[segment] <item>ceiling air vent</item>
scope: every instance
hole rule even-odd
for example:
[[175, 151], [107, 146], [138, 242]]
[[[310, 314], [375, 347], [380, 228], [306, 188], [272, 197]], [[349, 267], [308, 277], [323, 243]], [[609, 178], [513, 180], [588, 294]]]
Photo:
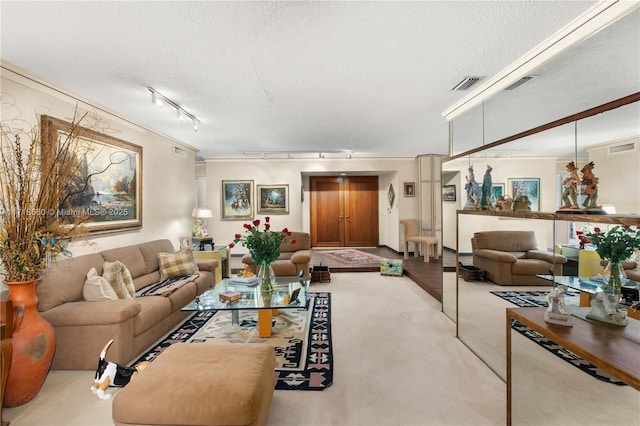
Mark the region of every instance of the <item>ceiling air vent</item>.
[[630, 151], [635, 151], [636, 147], [635, 141], [630, 143], [626, 143], [614, 146], [610, 146], [608, 150], [609, 155], [616, 154], [618, 154]]
[[187, 151], [183, 149], [176, 146], [174, 146], [173, 149], [173, 154], [176, 156], [183, 158], [187, 158]]
[[503, 90], [512, 90], [529, 81], [535, 77], [533, 76], [526, 76], [518, 80]]
[[466, 90], [480, 80], [483, 77], [472, 77], [466, 76], [468, 77], [465, 77], [457, 84], [450, 90], [454, 91], [459, 91]]

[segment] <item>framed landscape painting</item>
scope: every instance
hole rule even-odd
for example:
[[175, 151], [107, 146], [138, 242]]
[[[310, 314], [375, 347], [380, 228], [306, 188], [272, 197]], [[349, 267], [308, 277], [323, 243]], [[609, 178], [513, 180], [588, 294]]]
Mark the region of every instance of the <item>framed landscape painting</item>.
[[257, 210], [258, 214], [289, 214], [289, 184], [283, 184], [281, 185], [257, 185], [257, 200], [258, 205]]
[[239, 220], [254, 219], [253, 206], [252, 202], [253, 198], [253, 180], [222, 180], [222, 220]]
[[[76, 153], [80, 165], [72, 182], [75, 191], [73, 197], [66, 201], [56, 213], [71, 218], [81, 215], [88, 216], [88, 220], [85, 224], [88, 233], [114, 232], [142, 227], [142, 147], [108, 135], [83, 127], [80, 136], [82, 143], [81, 152]], [[41, 118], [42, 138], [42, 149], [48, 151], [50, 156], [56, 154], [61, 144], [73, 129], [71, 123], [43, 114]]]
[[540, 178], [512, 178], [508, 180], [508, 186], [511, 196], [515, 201], [518, 196], [527, 196], [531, 203], [530, 205], [531, 211], [540, 211]]

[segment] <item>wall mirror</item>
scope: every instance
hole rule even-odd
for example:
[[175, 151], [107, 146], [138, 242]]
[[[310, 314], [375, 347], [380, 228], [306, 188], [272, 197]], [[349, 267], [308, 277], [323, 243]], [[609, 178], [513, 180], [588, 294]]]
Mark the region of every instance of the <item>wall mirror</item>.
[[[540, 178], [540, 210], [554, 212], [560, 205], [561, 184], [567, 161], [576, 161], [580, 167], [588, 160], [596, 163], [595, 174], [600, 178], [599, 203], [614, 205], [618, 214], [640, 214], [640, 102], [635, 101], [612, 110], [495, 146], [490, 143], [614, 100], [633, 95], [637, 98], [640, 86], [640, 9], [636, 9], [529, 73], [535, 77], [513, 90], [505, 90], [451, 122], [451, 158], [443, 163], [443, 185], [455, 184], [459, 195], [457, 203], [443, 202], [443, 247], [458, 250], [461, 255], [471, 253], [470, 239], [475, 229], [535, 229], [538, 247], [552, 249], [555, 243], [563, 243], [570, 238], [567, 223], [540, 220], [484, 218], [462, 214], [458, 225], [456, 210], [463, 208], [466, 198], [464, 187], [469, 165], [473, 165], [476, 179], [481, 183], [487, 164], [492, 166], [493, 184], [506, 184], [509, 178]], [[506, 378], [505, 357], [504, 308], [512, 305], [492, 299], [499, 299], [483, 290], [483, 285], [458, 278], [456, 286], [443, 286], [443, 312], [457, 323], [458, 337], [502, 378]], [[471, 256], [461, 258], [462, 263], [471, 264]], [[456, 266], [444, 264], [444, 268]]]

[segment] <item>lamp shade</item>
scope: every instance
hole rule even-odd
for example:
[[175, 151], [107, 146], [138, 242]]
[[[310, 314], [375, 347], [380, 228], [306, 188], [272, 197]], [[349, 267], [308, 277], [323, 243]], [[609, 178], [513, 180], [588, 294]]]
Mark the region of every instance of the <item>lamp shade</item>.
[[213, 212], [211, 209], [200, 207], [196, 208], [194, 208], [192, 212], [192, 217], [199, 218], [212, 218], [213, 216]]

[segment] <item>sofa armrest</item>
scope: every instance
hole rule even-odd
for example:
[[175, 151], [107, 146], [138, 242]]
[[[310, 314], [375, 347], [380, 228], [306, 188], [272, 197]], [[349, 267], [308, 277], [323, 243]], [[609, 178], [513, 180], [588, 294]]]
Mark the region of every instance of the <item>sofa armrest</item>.
[[541, 250], [529, 250], [526, 255], [527, 258], [532, 259], [537, 259], [546, 261], [553, 264], [566, 263], [568, 259], [564, 256], [559, 254], [554, 254], [554, 253]]
[[241, 262], [245, 264], [252, 265], [254, 264], [254, 261], [251, 255], [252, 254], [247, 253], [242, 257]]
[[46, 311], [40, 313], [40, 315], [54, 326], [84, 326], [114, 324], [123, 323], [141, 313], [141, 303], [134, 299], [118, 300], [83, 301], [73, 302], [68, 302]]
[[196, 259], [196, 264], [199, 270], [202, 270], [206, 271], [215, 272], [215, 270], [218, 266], [218, 261], [214, 259]]
[[311, 250], [300, 250], [298, 251], [297, 251], [292, 255], [290, 259], [292, 263], [297, 264], [302, 264], [309, 263], [311, 260], [312, 254]]
[[477, 249], [473, 251], [473, 256], [479, 257], [500, 262], [514, 263], [517, 261], [517, 257], [511, 253], [496, 250], [488, 249]]

